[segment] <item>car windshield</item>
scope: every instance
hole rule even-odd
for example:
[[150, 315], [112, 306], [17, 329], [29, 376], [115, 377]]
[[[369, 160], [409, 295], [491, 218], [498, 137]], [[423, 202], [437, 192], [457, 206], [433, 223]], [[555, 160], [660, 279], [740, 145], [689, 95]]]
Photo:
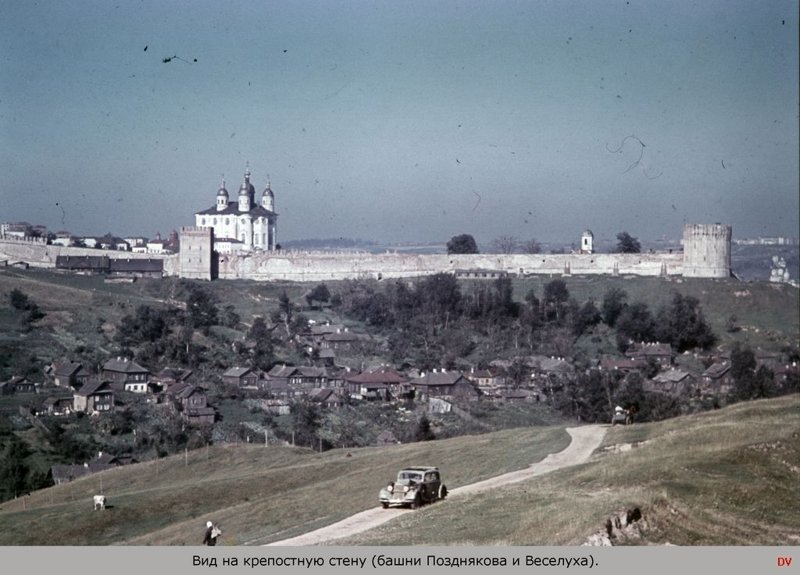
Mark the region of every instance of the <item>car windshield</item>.
[[411, 481], [416, 481], [418, 482], [422, 480], [422, 474], [415, 472], [403, 471], [398, 474], [398, 481], [404, 482]]

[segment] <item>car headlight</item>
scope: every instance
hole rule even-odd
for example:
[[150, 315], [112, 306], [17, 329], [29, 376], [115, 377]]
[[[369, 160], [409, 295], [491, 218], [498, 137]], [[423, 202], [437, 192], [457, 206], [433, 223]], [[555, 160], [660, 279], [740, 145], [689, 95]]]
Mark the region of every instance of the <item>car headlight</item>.
[[388, 485], [386, 489], [387, 491], [391, 493], [394, 489], [393, 485]]
[[410, 488], [407, 485], [403, 487], [403, 491], [404, 493], [408, 492]]

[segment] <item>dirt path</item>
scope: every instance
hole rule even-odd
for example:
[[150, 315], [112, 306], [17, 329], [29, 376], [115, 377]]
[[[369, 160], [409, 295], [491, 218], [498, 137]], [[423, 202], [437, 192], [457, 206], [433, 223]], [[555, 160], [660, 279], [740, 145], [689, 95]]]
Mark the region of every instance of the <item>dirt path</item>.
[[[447, 496], [455, 498], [475, 494], [491, 488], [515, 483], [565, 467], [579, 464], [587, 460], [603, 439], [607, 425], [591, 425], [566, 429], [572, 438], [571, 443], [561, 452], [550, 454], [544, 459], [524, 469], [511, 472], [468, 485], [452, 489]], [[267, 544], [271, 546], [308, 546], [346, 537], [374, 528], [412, 510], [396, 508], [384, 509], [378, 506], [361, 512], [336, 523], [296, 537]]]

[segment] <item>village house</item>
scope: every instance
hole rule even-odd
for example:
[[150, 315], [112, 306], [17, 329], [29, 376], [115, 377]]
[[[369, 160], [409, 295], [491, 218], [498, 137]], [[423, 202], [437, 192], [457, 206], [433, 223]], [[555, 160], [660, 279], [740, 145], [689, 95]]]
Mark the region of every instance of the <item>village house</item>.
[[105, 380], [90, 380], [78, 390], [74, 392], [73, 399], [73, 410], [77, 412], [91, 413], [105, 413], [113, 411], [114, 407], [114, 394], [111, 383]]
[[773, 367], [774, 381], [782, 386], [793, 380], [796, 381], [800, 378], [800, 365], [796, 362], [792, 362], [791, 364], [787, 363], [779, 364]]
[[56, 256], [56, 269], [78, 274], [88, 275], [103, 274], [108, 273], [109, 267], [109, 260], [108, 256]]
[[328, 388], [324, 389], [320, 388], [321, 389], [316, 389], [309, 393], [309, 399], [314, 403], [316, 403], [327, 409], [337, 409], [344, 405], [344, 399], [338, 390]]
[[619, 372], [625, 374], [637, 371], [642, 372], [646, 371], [649, 365], [646, 360], [639, 358], [619, 358], [611, 356], [603, 356], [600, 361], [599, 366], [600, 371], [611, 372]]
[[409, 381], [392, 368], [382, 366], [373, 370], [347, 377], [347, 388], [349, 395], [355, 399], [372, 400], [388, 400], [394, 398], [399, 398], [407, 396], [411, 389]]
[[266, 374], [262, 389], [276, 396], [295, 397], [307, 395], [316, 388], [328, 388], [327, 371], [323, 368], [304, 366], [296, 366], [276, 365]]
[[415, 396], [421, 399], [431, 398], [450, 399], [474, 399], [478, 397], [480, 392], [475, 384], [458, 371], [447, 371], [443, 369], [439, 372], [435, 371], [424, 374], [417, 378], [413, 379], [409, 383], [415, 392]]
[[144, 394], [148, 392], [148, 384], [150, 375], [150, 371], [135, 362], [126, 358], [118, 357], [117, 358], [109, 360], [102, 366], [101, 373], [101, 378], [110, 381], [113, 389], [119, 391], [125, 391]]
[[481, 369], [475, 370], [474, 368], [470, 371], [469, 378], [479, 386], [479, 388], [494, 388], [499, 387], [505, 384], [505, 378], [497, 372], [489, 369]]
[[172, 386], [177, 383], [185, 382], [191, 378], [193, 371], [189, 369], [176, 368], [170, 367], [165, 367], [152, 377], [149, 383], [151, 393], [160, 393], [167, 390]]
[[733, 389], [734, 381], [731, 372], [731, 364], [727, 360], [714, 363], [705, 370], [700, 377], [700, 381], [703, 391], [707, 393], [720, 394], [726, 394]]
[[652, 343], [640, 342], [642, 343], [632, 345], [624, 354], [629, 358], [647, 361], [651, 360], [663, 367], [667, 367], [671, 365], [673, 356], [671, 345], [667, 343]]
[[655, 392], [673, 396], [680, 396], [687, 397], [691, 392], [696, 379], [688, 372], [678, 369], [672, 368], [658, 374], [650, 380], [646, 380], [643, 385], [644, 390], [650, 392]]
[[352, 351], [357, 345], [366, 340], [366, 336], [350, 332], [345, 329], [345, 331], [323, 335], [320, 344], [321, 349], [325, 350], [346, 351]]
[[78, 389], [86, 383], [89, 379], [91, 374], [85, 369], [81, 363], [69, 361], [56, 363], [49, 372], [53, 382], [56, 386], [68, 388]]
[[234, 386], [243, 389], [260, 389], [261, 374], [256, 370], [245, 367], [233, 367], [224, 372], [221, 377], [224, 383], [230, 386]]
[[183, 421], [190, 425], [213, 424], [215, 420], [216, 414], [215, 409], [207, 405], [207, 396], [205, 390], [198, 386], [185, 382], [179, 382], [170, 387], [168, 393], [179, 407]]
[[49, 397], [43, 402], [42, 413], [46, 415], [57, 416], [62, 416], [71, 414], [73, 412], [74, 404], [74, 397], [70, 395], [71, 396], [53, 396]]
[[25, 376], [15, 376], [9, 380], [0, 384], [0, 395], [29, 394], [38, 393], [39, 384], [29, 381]]
[[114, 258], [109, 261], [109, 268], [108, 272], [111, 277], [144, 278], [161, 278], [163, 275], [163, 259], [125, 258]]

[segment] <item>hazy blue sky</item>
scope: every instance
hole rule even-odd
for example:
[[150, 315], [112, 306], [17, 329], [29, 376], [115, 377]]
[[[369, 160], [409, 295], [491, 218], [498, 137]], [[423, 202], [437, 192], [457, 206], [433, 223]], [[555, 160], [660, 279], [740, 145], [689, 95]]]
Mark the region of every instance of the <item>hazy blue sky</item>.
[[679, 0], [286, 2], [64, 1], [0, 0], [0, 221], [24, 220], [82, 234], [156, 234], [194, 222], [193, 212], [212, 206], [223, 173], [233, 200], [248, 161], [259, 196], [269, 177], [276, 196], [279, 241], [310, 237], [354, 237], [400, 241], [443, 241], [457, 233], [472, 233], [480, 243], [501, 235], [548, 240], [575, 240], [588, 227], [602, 240], [624, 229], [643, 240], [680, 236], [683, 221], [731, 223], [735, 237], [798, 233], [798, 1]]

